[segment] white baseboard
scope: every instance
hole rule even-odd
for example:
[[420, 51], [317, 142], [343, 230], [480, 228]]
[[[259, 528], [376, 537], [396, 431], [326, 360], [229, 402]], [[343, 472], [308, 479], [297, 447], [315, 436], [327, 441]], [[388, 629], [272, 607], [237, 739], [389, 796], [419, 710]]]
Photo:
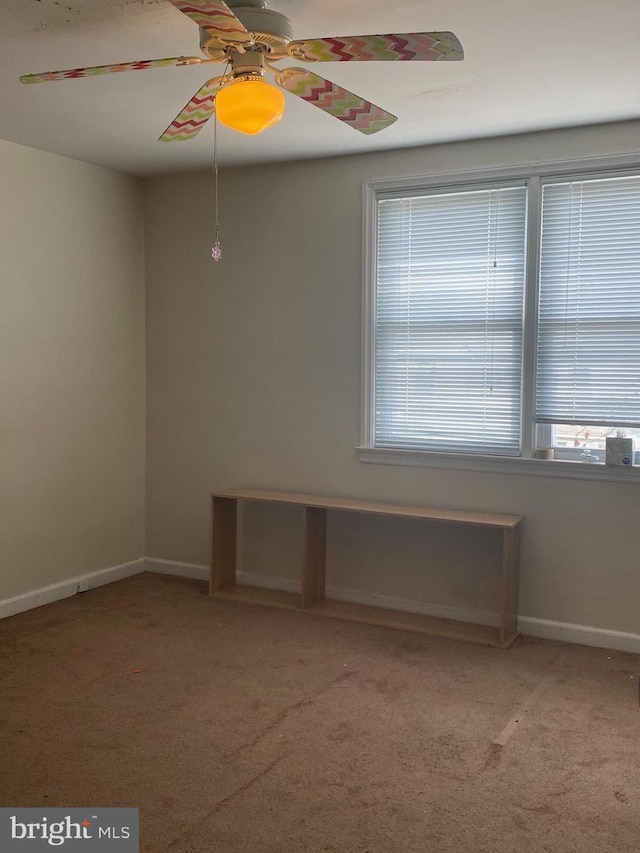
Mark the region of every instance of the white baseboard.
[[327, 586], [326, 591], [327, 598], [342, 601], [393, 610], [413, 613], [457, 621], [463, 621], [495, 627], [500, 627], [500, 615], [487, 612], [410, 600], [335, 587]]
[[145, 560], [141, 558], [131, 562], [73, 577], [67, 580], [20, 595], [0, 602], [0, 619], [4, 618], [72, 596], [81, 591], [86, 591], [145, 571]]
[[[581, 645], [585, 645], [640, 654], [640, 634], [636, 634], [528, 617], [519, 615], [519, 629], [523, 635]], [[328, 598], [361, 604], [493, 626], [499, 626], [499, 615], [440, 605], [436, 605], [329, 586], [326, 591]], [[162, 560], [148, 560], [147, 570], [179, 575], [207, 581], [209, 570], [207, 566]], [[240, 583], [290, 592], [300, 592], [300, 581], [239, 571], [236, 576]]]
[[[472, 611], [464, 609], [413, 601], [331, 586], [327, 586], [326, 591], [327, 597], [331, 599], [401, 611], [410, 612], [462, 621], [471, 621], [481, 624], [499, 626], [499, 615]], [[147, 571], [178, 575], [195, 579], [209, 580], [209, 567], [204, 565], [181, 563], [174, 561], [147, 559]], [[294, 593], [301, 593], [301, 584], [299, 580], [238, 571], [237, 576], [238, 582], [245, 585], [279, 590]]]
[[624, 651], [640, 655], [640, 634], [631, 633], [580, 625], [519, 616], [518, 622], [520, 631], [523, 635], [570, 643]]
[[145, 571], [152, 573], [157, 573], [183, 577], [199, 580], [209, 581], [209, 567], [205, 565], [195, 564], [152, 558], [145, 558]]
[[[207, 581], [209, 577], [209, 566], [154, 558], [140, 559], [132, 562], [87, 574], [0, 602], [0, 619], [71, 596], [82, 590], [98, 587], [145, 571]], [[585, 645], [640, 654], [640, 634], [624, 632], [528, 617], [519, 616], [519, 628], [523, 635], [581, 645]], [[360, 604], [494, 626], [499, 625], [499, 616], [495, 614], [420, 602], [329, 586], [326, 591], [328, 598]], [[244, 572], [237, 572], [239, 583], [292, 592], [300, 592], [300, 582], [296, 580]]]
[[245, 572], [238, 570], [236, 574], [237, 579], [240, 584], [295, 593], [301, 593], [301, 581], [294, 579], [270, 576], [266, 576], [256, 573]]

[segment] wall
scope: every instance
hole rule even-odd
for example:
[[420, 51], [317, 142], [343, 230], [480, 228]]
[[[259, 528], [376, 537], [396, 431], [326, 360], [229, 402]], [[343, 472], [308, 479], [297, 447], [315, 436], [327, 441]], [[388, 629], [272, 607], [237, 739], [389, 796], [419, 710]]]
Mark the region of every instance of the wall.
[[[213, 183], [209, 173], [156, 178], [145, 183], [148, 393], [147, 460], [147, 555], [153, 558], [207, 564], [209, 542], [208, 495], [213, 490], [240, 485], [525, 514], [526, 518], [522, 555], [521, 612], [525, 617], [640, 634], [637, 591], [639, 545], [640, 489], [635, 485], [363, 464], [357, 459], [360, 417], [361, 259], [361, 184], [367, 178], [442, 172], [638, 151], [640, 123], [627, 123], [344, 158], [222, 171], [220, 191], [223, 259], [217, 266], [209, 257], [213, 234]], [[483, 611], [496, 609], [492, 569], [497, 544], [478, 533], [452, 537], [450, 529], [336, 516], [331, 522], [329, 570], [332, 585]], [[262, 507], [246, 512], [242, 569], [290, 578], [295, 575], [300, 543], [295, 509]]]
[[144, 267], [141, 192], [135, 179], [7, 142], [0, 142], [0, 256], [1, 260], [0, 323], [0, 601], [81, 575], [137, 559], [144, 555]]

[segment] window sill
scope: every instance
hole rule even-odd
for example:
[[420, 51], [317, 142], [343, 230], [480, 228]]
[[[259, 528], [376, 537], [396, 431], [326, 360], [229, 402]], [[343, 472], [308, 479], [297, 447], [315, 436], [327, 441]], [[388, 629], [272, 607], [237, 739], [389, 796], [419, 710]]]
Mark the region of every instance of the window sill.
[[468, 454], [455, 454], [375, 448], [360, 446], [357, 450], [359, 461], [366, 463], [419, 467], [513, 475], [612, 482], [640, 483], [640, 466], [626, 467], [575, 461], [553, 460], [543, 460], [517, 457], [483, 456]]

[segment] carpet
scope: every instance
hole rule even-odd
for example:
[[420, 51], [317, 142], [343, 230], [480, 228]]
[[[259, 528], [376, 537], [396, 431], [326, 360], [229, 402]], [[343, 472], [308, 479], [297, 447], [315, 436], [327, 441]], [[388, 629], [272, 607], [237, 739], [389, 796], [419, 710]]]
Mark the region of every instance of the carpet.
[[638, 706], [639, 657], [627, 653], [521, 638], [507, 651], [208, 598], [204, 583], [145, 573], [0, 622], [0, 806], [62, 807], [133, 806], [140, 808], [141, 850], [145, 853], [356, 853], [515, 853], [637, 853], [640, 843], [640, 710]]

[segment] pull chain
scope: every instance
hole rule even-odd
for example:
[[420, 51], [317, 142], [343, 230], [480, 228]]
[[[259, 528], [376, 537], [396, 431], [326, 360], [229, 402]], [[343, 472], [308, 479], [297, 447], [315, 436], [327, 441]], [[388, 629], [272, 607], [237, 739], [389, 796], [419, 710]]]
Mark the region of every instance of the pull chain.
[[218, 124], [217, 115], [214, 111], [214, 174], [215, 196], [215, 233], [214, 244], [211, 251], [211, 256], [213, 260], [217, 262], [221, 260], [222, 256], [222, 251], [219, 239], [219, 215], [218, 192], [218, 170], [217, 147], [217, 134]]

